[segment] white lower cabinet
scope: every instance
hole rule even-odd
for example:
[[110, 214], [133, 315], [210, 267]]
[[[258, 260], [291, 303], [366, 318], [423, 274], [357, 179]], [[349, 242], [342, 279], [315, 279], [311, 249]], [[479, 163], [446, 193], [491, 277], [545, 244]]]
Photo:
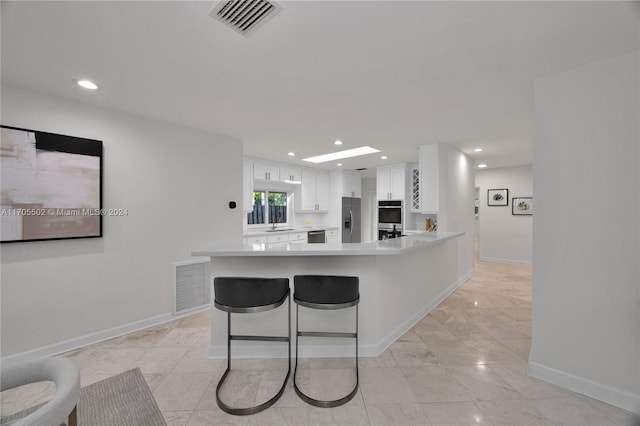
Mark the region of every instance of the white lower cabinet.
[[285, 235], [280, 234], [282, 235], [271, 235], [267, 236], [267, 243], [270, 244], [285, 244], [289, 242], [288, 235], [284, 234]]
[[267, 236], [254, 236], [252, 237], [245, 237], [244, 240], [244, 244], [266, 244], [267, 242]]
[[340, 242], [338, 232], [338, 230], [333, 229], [335, 230], [328, 230], [325, 232], [326, 240], [327, 243], [338, 243]]
[[299, 233], [295, 233], [289, 234], [289, 242], [293, 244], [306, 244], [307, 242], [307, 232], [297, 232]]

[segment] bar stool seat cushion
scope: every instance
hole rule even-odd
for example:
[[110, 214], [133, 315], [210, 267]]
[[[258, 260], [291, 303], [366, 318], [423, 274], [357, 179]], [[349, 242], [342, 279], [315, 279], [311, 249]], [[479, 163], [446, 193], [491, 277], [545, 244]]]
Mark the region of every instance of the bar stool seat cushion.
[[215, 277], [214, 282], [215, 302], [221, 305], [228, 306], [234, 308], [244, 308], [255, 307], [274, 304], [283, 300], [286, 296], [289, 286], [289, 280], [286, 278], [259, 278], [237, 277]]
[[320, 275], [296, 275], [294, 278], [294, 299], [317, 304], [342, 304], [352, 302], [359, 299], [359, 277]]

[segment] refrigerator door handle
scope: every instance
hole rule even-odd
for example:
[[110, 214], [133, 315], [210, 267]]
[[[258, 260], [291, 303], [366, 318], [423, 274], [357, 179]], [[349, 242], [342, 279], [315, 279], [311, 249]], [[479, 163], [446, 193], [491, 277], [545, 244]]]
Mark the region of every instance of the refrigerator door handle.
[[349, 213], [350, 215], [350, 225], [351, 223], [350, 230], [350, 235], [354, 234], [353, 233], [353, 228], [352, 223], [353, 225], [353, 212], [351, 209]]

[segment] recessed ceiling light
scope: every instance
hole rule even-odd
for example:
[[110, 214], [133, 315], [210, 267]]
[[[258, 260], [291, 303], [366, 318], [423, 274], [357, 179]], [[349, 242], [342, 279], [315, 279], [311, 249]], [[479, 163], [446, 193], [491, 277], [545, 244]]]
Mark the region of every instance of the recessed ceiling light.
[[302, 159], [306, 161], [314, 163], [320, 163], [342, 159], [365, 155], [380, 152], [380, 150], [367, 146], [360, 147], [351, 149], [317, 156]]
[[483, 148], [478, 148], [474, 149], [474, 152], [482, 152], [483, 150]]
[[295, 156], [295, 153], [294, 152], [290, 152], [289, 151], [288, 156]]
[[337, 163], [338, 168], [339, 167], [343, 166], [343, 164], [341, 163]]
[[92, 90], [96, 90], [98, 89], [98, 85], [93, 82], [92, 81], [83, 79], [84, 80], [77, 80], [76, 83], [80, 86], [86, 89]]
[[477, 167], [480, 168], [486, 168], [487, 166], [487, 164], [478, 164]]
[[340, 140], [337, 140], [333, 143], [336, 145], [341, 145], [344, 143]]
[[380, 157], [382, 160], [386, 160], [388, 157], [385, 155], [384, 155]]

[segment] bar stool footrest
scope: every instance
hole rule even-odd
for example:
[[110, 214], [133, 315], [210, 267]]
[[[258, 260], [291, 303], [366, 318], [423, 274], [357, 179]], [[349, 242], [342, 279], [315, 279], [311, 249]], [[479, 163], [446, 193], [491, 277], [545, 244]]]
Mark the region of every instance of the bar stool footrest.
[[220, 409], [232, 415], [251, 415], [262, 411], [268, 408], [278, 401], [284, 392], [290, 375], [290, 365], [286, 376], [282, 385], [277, 394], [265, 402], [254, 407], [240, 408], [231, 407], [223, 402], [220, 398], [219, 393], [222, 386], [230, 372], [230, 368], [227, 368], [217, 385], [216, 390], [216, 402]]
[[297, 334], [298, 336], [307, 337], [328, 337], [349, 338], [357, 338], [357, 333], [335, 332], [316, 332], [298, 331]]
[[347, 395], [341, 398], [334, 400], [318, 400], [308, 396], [299, 389], [296, 382], [297, 364], [296, 365], [296, 369], [294, 371], [294, 378], [293, 383], [294, 389], [296, 393], [302, 400], [311, 405], [316, 406], [322, 408], [332, 408], [340, 406], [345, 404], [355, 397], [359, 386], [359, 375], [356, 367], [356, 382], [355, 386], [351, 392]]
[[290, 341], [288, 337], [272, 336], [263, 336], [241, 335], [230, 335], [228, 340], [249, 341], [267, 341], [286, 342]]

